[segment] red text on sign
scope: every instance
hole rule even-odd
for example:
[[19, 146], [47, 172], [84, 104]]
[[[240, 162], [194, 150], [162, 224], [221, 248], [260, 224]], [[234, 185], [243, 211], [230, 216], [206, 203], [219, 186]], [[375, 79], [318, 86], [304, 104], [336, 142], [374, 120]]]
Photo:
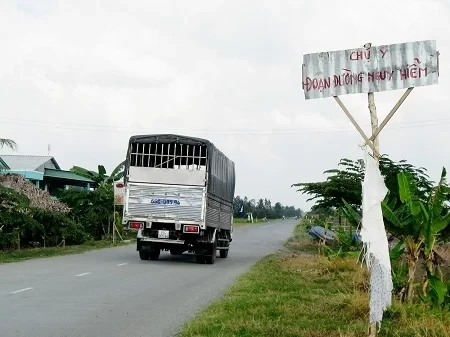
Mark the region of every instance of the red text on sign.
[[394, 71], [375, 71], [367, 73], [369, 82], [378, 81], [382, 81], [386, 80], [390, 81], [392, 78], [394, 74]]
[[403, 80], [411, 78], [416, 79], [414, 78], [419, 78], [426, 77], [428, 74], [428, 69], [427, 67], [423, 68], [418, 67], [415, 65], [411, 65], [403, 69], [399, 69], [400, 77], [401, 80]]
[[304, 86], [306, 91], [310, 91], [312, 89], [317, 90], [321, 90], [325, 89], [330, 88], [331, 82], [331, 81], [330, 77], [326, 78], [316, 78], [310, 79], [312, 78], [308, 77], [305, 79]]
[[351, 85], [362, 82], [364, 78], [362, 72], [360, 73], [354, 73], [348, 72], [341, 75], [334, 75], [333, 81], [334, 85], [334, 87], [347, 85]]
[[358, 60], [362, 60], [364, 59], [368, 60], [370, 59], [371, 53], [370, 49], [365, 49], [367, 50], [363, 50], [353, 51], [350, 55], [350, 60], [354, 60], [352, 61]]

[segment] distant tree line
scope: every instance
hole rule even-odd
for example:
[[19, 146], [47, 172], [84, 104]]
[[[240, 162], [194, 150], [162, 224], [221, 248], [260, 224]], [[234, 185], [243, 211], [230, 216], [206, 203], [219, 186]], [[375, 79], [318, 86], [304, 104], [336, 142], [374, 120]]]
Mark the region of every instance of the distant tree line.
[[303, 212], [300, 208], [295, 208], [295, 206], [285, 206], [278, 202], [277, 202], [272, 206], [271, 200], [266, 198], [254, 199], [249, 199], [245, 196], [243, 199], [239, 196], [234, 197], [234, 218], [242, 218], [247, 217], [247, 213], [252, 213], [254, 217], [259, 218], [276, 219], [276, 218], [301, 216]]

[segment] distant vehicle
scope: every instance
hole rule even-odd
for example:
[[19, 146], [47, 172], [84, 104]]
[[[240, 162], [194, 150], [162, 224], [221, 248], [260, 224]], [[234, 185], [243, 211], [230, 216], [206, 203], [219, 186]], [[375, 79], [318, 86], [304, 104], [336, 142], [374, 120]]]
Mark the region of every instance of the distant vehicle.
[[161, 250], [169, 251], [174, 255], [180, 255], [187, 251], [194, 254], [198, 263], [214, 264], [218, 250], [221, 258], [227, 258], [232, 240], [233, 202], [235, 187], [235, 164], [208, 140], [192, 137], [168, 134], [160, 135], [138, 135], [130, 137], [125, 166], [125, 196], [123, 218], [123, 223], [129, 230], [137, 230], [137, 250], [142, 260], [158, 260]]

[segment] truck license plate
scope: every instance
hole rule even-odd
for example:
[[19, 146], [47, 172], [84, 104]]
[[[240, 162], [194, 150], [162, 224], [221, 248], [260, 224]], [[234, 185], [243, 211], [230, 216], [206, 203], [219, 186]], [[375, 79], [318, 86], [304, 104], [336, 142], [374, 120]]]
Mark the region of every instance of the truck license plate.
[[169, 231], [167, 230], [159, 230], [158, 233], [158, 238], [168, 239], [169, 237]]

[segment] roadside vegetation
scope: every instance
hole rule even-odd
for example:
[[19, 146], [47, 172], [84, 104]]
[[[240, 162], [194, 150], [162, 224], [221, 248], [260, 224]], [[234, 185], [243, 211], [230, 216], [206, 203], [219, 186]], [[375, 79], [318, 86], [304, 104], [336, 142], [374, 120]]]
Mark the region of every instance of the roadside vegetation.
[[[380, 160], [380, 169], [389, 191], [382, 204], [384, 223], [392, 249], [391, 253], [394, 282], [398, 291], [397, 295], [401, 301], [412, 303], [416, 300], [421, 300], [433, 307], [440, 307], [450, 311], [450, 275], [448, 271], [450, 246], [450, 187], [447, 181], [447, 173], [444, 167], [437, 183], [430, 179], [425, 168], [418, 168], [404, 161], [395, 162], [383, 155]], [[342, 159], [339, 165], [344, 169], [327, 170], [328, 178], [322, 182], [295, 184], [301, 192], [309, 195], [316, 202], [311, 213], [307, 215], [312, 225], [321, 225], [324, 229], [336, 224], [337, 240], [332, 246], [323, 242], [323, 248], [329, 254], [341, 254], [356, 253], [360, 247], [355, 244], [355, 237], [361, 221], [361, 185], [364, 178], [364, 162]]]
[[119, 246], [130, 244], [136, 240], [133, 239], [129, 239], [122, 241], [117, 241], [114, 245], [112, 240], [107, 240], [89, 241], [79, 245], [63, 246], [40, 248], [29, 248], [6, 252], [0, 252], [0, 263], [6, 263], [17, 262], [32, 259], [67, 255], [78, 254], [94, 250]]
[[[98, 172], [87, 170], [76, 166], [71, 169], [75, 173], [94, 180], [98, 186], [94, 191], [76, 188], [64, 189], [59, 191], [57, 200], [45, 191], [36, 187], [20, 175], [14, 174], [0, 174], [0, 263], [10, 262], [39, 257], [44, 257], [79, 253], [90, 250], [113, 246], [112, 237], [113, 222], [115, 218], [118, 232], [116, 244], [124, 244], [135, 239], [136, 232], [131, 233], [122, 230], [121, 219], [122, 209], [117, 206], [115, 215], [113, 204], [114, 197], [112, 183], [123, 177], [123, 162], [108, 176], [103, 166], [98, 165]], [[0, 139], [0, 145], [15, 149], [17, 145], [11, 140]]]
[[[187, 324], [179, 335], [183, 337], [216, 336], [265, 336], [350, 337], [367, 335], [369, 307], [369, 280], [366, 268], [360, 259], [361, 245], [358, 235], [358, 230], [361, 224], [361, 184], [364, 178], [364, 163], [360, 160], [341, 159], [338, 169], [326, 171], [326, 181], [294, 184], [303, 194], [308, 194], [315, 203], [310, 212], [305, 215], [286, 245], [286, 251], [268, 256], [258, 263], [233, 286], [228, 290], [221, 300], [211, 305], [195, 320]], [[450, 188], [447, 182], [444, 168], [437, 184], [430, 180], [424, 168], [417, 168], [405, 161], [395, 162], [384, 156], [380, 159], [380, 168], [389, 191], [382, 205], [385, 226], [389, 237], [394, 290], [392, 306], [385, 312], [379, 335], [395, 337], [450, 336], [450, 242]], [[321, 237], [319, 228], [332, 230], [333, 237]]]
[[274, 220], [276, 219], [255, 219], [254, 218], [253, 223], [246, 218], [234, 218], [233, 221], [233, 226], [236, 227], [244, 226], [248, 225], [252, 225], [264, 224]]
[[[304, 220], [296, 229], [294, 234], [286, 245], [286, 251], [268, 256], [256, 264], [229, 289], [220, 300], [208, 307], [194, 320], [188, 323], [178, 335], [181, 337], [220, 336], [251, 336], [304, 337], [349, 337], [364, 336], [367, 328], [368, 316], [368, 290], [369, 284], [367, 270], [357, 262], [354, 254], [342, 255], [324, 254], [319, 244], [307, 236], [308, 222]], [[395, 299], [393, 305], [386, 313], [378, 336], [403, 337], [417, 337], [427, 336], [444, 337], [450, 335], [450, 316], [442, 308], [430, 306], [420, 300], [410, 304]]]
[[250, 199], [247, 197], [241, 198], [240, 196], [236, 196], [233, 201], [233, 207], [234, 223], [247, 222], [249, 214], [253, 217], [253, 222], [261, 222], [272, 219], [280, 219], [284, 217], [288, 218], [299, 217], [303, 214], [302, 210], [293, 206], [285, 206], [278, 202], [273, 205], [270, 199], [264, 198], [254, 199]]

